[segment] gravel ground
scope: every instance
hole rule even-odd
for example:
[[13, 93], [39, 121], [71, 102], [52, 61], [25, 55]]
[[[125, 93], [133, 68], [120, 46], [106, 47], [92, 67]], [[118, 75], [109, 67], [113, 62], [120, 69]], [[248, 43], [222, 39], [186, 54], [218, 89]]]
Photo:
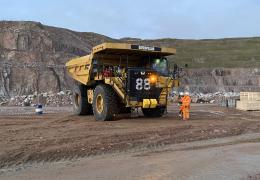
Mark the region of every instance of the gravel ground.
[[167, 145], [200, 140], [211, 139], [250, 133], [260, 132], [260, 112], [245, 112], [216, 106], [207, 104], [192, 104], [191, 119], [188, 121], [182, 121], [177, 118], [177, 106], [169, 106], [168, 110], [168, 114], [161, 118], [149, 119], [145, 118], [140, 114], [135, 114], [131, 117], [120, 117], [117, 121], [103, 122], [98, 122], [94, 120], [93, 116], [74, 116], [70, 107], [50, 107], [44, 108], [45, 115], [34, 115], [34, 108], [12, 107], [1, 108], [0, 117], [0, 168], [15, 166], [26, 163], [48, 161], [55, 161], [63, 159], [75, 159], [83, 157], [111, 153], [129, 151], [136, 149], [147, 149], [157, 147], [163, 147]]

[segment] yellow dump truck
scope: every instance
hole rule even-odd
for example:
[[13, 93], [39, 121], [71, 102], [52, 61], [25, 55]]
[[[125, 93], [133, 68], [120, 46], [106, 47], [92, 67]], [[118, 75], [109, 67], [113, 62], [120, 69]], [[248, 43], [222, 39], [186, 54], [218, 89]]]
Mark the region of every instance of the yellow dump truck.
[[104, 43], [94, 47], [89, 55], [73, 59], [66, 63], [66, 67], [71, 77], [77, 82], [73, 90], [73, 105], [75, 112], [79, 115], [83, 115], [94, 114], [95, 119], [101, 121], [114, 119], [118, 114], [125, 113], [130, 113], [131, 109], [140, 107], [145, 117], [159, 117], [164, 114], [167, 104], [167, 96], [172, 87], [179, 84], [178, 79], [170, 76], [168, 60], [167, 60], [166, 56], [173, 55], [177, 52], [174, 48], [152, 47], [121, 43]]

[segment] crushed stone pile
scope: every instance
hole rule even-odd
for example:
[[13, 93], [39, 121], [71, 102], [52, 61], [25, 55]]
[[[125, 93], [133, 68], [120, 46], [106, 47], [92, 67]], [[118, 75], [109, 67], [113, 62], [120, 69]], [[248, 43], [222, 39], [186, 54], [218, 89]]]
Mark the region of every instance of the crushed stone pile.
[[[235, 100], [239, 99], [240, 93], [234, 92], [217, 92], [213, 93], [190, 93], [191, 98], [193, 103], [208, 103], [221, 104], [225, 103], [229, 100]], [[170, 94], [170, 98], [172, 102], [177, 102], [178, 100], [178, 92], [174, 91]]]
[[7, 105], [9, 101], [6, 97], [2, 96], [0, 96], [0, 106]]
[[[72, 105], [72, 92], [69, 90], [64, 90], [66, 91], [61, 91], [57, 93], [50, 92], [46, 92], [38, 94], [35, 92], [34, 94], [17, 96], [12, 97], [8, 99], [5, 97], [1, 97], [0, 95], [0, 106], [34, 106], [38, 104], [41, 104], [45, 106], [63, 106]], [[240, 93], [230, 92], [218, 92], [214, 93], [192, 93], [190, 94], [192, 101], [192, 103], [204, 103], [219, 104], [225, 107], [229, 100], [234, 100], [234, 101], [239, 99]], [[174, 91], [169, 95], [169, 100], [172, 102], [178, 102], [178, 92]]]
[[197, 103], [215, 103], [219, 104], [223, 102], [224, 101], [231, 99], [239, 99], [239, 93], [229, 92], [218, 92], [214, 93], [209, 93], [205, 94], [201, 93], [193, 93], [191, 94], [192, 102]]
[[45, 106], [64, 106], [71, 105], [72, 103], [72, 92], [69, 90], [65, 90], [67, 91], [61, 91], [57, 93], [50, 92], [46, 92], [37, 94], [37, 92], [34, 93], [29, 95], [14, 96], [9, 99], [0, 98], [0, 105], [5, 106], [34, 106], [38, 104], [41, 104]]

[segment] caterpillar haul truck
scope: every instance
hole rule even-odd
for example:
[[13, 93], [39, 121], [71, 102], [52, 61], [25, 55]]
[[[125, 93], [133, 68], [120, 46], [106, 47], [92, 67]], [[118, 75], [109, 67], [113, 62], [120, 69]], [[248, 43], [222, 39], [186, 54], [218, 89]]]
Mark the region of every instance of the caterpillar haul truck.
[[117, 114], [126, 113], [130, 113], [131, 109], [140, 107], [145, 117], [159, 117], [163, 115], [166, 109], [167, 103], [167, 96], [173, 86], [178, 86], [179, 83], [178, 79], [175, 79], [170, 75], [168, 62], [166, 56], [173, 55], [177, 52], [172, 48], [149, 47], [145, 46], [120, 43], [104, 43], [94, 47], [89, 55], [73, 59], [66, 63], [66, 67], [71, 77], [77, 82], [73, 91], [73, 105], [75, 112], [79, 115], [85, 115], [94, 114], [95, 119], [100, 121], [111, 120], [115, 118]]

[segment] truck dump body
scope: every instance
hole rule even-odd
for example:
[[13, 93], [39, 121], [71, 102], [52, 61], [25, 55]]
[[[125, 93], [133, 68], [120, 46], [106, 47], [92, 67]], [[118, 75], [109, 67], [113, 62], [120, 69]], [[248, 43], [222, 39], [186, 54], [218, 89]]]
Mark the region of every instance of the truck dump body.
[[97, 46], [93, 47], [92, 51], [89, 55], [73, 59], [67, 62], [66, 65], [68, 71], [72, 78], [84, 84], [87, 84], [89, 77], [89, 72], [92, 67], [91, 64], [93, 59], [97, 58], [109, 64], [117, 64], [122, 63], [125, 65], [134, 66], [136, 61], [137, 61], [143, 57], [150, 56], [156, 56], [160, 57], [163, 56], [167, 56], [176, 54], [176, 49], [172, 48], [149, 47], [145, 46], [128, 44], [124, 43], [104, 43]]
[[88, 56], [85, 56], [73, 59], [66, 63], [66, 65], [68, 72], [72, 78], [82, 83], [82, 84], [86, 84], [89, 79], [90, 70], [91, 66], [91, 62], [90, 55], [86, 55]]

